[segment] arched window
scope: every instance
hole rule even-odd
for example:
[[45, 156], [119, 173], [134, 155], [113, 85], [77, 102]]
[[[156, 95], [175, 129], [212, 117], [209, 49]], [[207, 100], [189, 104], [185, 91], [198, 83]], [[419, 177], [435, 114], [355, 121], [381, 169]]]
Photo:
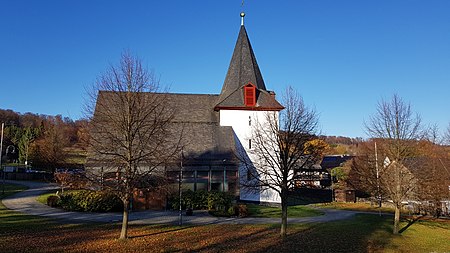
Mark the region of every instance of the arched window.
[[256, 102], [256, 88], [253, 84], [249, 83], [244, 88], [244, 102], [246, 106], [255, 106]]

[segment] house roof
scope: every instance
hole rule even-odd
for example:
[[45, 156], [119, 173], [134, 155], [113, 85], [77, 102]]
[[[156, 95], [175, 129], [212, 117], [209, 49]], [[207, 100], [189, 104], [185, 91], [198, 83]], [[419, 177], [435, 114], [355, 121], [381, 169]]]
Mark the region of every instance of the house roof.
[[234, 154], [235, 146], [234, 133], [232, 127], [226, 126], [220, 126], [219, 117], [219, 112], [213, 110], [216, 101], [219, 95], [183, 94], [177, 94], [169, 93], [164, 95], [169, 106], [175, 109], [172, 130], [179, 133], [182, 132], [182, 136], [183, 154], [188, 164], [223, 163], [228, 163], [232, 162], [236, 159]]
[[[180, 144], [183, 148], [183, 155], [186, 165], [192, 164], [199, 165], [234, 165], [237, 163], [235, 155], [235, 146], [234, 133], [231, 127], [224, 126], [220, 126], [219, 117], [219, 112], [213, 110], [219, 95], [198, 94], [156, 93], [141, 93], [142, 97], [145, 101], [157, 101], [164, 104], [163, 106], [170, 109], [173, 113], [173, 117], [167, 129], [167, 142], [174, 142], [167, 145], [173, 146], [180, 140]], [[121, 100], [116, 97], [125, 95], [116, 92], [106, 91], [102, 91], [98, 94], [96, 111], [93, 116], [102, 118], [102, 128], [108, 127], [108, 122], [116, 117], [121, 118], [120, 102]], [[88, 158], [87, 166], [94, 166], [106, 162], [107, 158], [100, 155], [90, 154]], [[106, 114], [113, 115], [109, 117], [105, 117]], [[97, 132], [93, 130], [93, 135]]]
[[[254, 53], [244, 25], [241, 25], [237, 41], [223, 86], [215, 108], [216, 110], [225, 109], [237, 109], [270, 110], [282, 110], [284, 107], [276, 101], [274, 93], [266, 90], [266, 87]], [[244, 100], [243, 87], [251, 82], [256, 88], [256, 105], [251, 108], [245, 107]]]

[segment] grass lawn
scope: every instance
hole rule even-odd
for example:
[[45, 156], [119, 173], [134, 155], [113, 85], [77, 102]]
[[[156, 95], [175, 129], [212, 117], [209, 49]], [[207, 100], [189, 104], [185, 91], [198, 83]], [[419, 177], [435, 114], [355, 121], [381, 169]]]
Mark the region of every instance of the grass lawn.
[[47, 198], [50, 196], [55, 196], [57, 195], [53, 192], [49, 192], [51, 193], [46, 193], [38, 196], [38, 197], [35, 199], [39, 202], [46, 205], [47, 203]]
[[[58, 190], [52, 190], [51, 192], [45, 193], [40, 195], [35, 199], [39, 202], [46, 205], [47, 203], [47, 198], [50, 196], [56, 196], [56, 191]], [[64, 193], [73, 192], [77, 191], [79, 190], [64, 190]]]
[[[27, 189], [27, 187], [21, 185], [11, 184], [5, 184], [4, 186], [2, 184], [0, 187], [0, 199], [2, 199], [6, 197], [16, 193]], [[1, 191], [4, 189], [1, 187], [4, 187], [5, 190], [5, 194], [3, 196]]]
[[394, 213], [394, 209], [393, 207], [389, 207], [383, 206], [381, 208], [376, 205], [371, 206], [369, 203], [365, 203], [359, 202], [355, 203], [345, 202], [330, 202], [332, 203], [328, 203], [314, 204], [314, 206], [326, 208], [357, 211], [374, 212], [378, 212], [380, 211], [384, 213]]
[[[0, 252], [7, 252], [450, 252], [450, 221], [418, 220], [403, 231], [401, 235], [395, 236], [391, 234], [392, 227], [391, 223], [392, 217], [380, 217], [376, 215], [360, 214], [349, 220], [314, 224], [293, 224], [288, 226], [288, 237], [283, 241], [279, 236], [279, 225], [210, 225], [187, 227], [182, 227], [162, 225], [134, 225], [130, 227], [130, 239], [125, 241], [117, 240], [121, 227], [117, 224], [62, 224], [46, 219], [22, 214], [7, 210], [0, 203]], [[404, 220], [401, 227], [407, 227], [408, 221]]]
[[[252, 204], [247, 204], [249, 212], [249, 217], [272, 218], [281, 218], [281, 208], [273, 207], [263, 206]], [[322, 215], [324, 214], [321, 211], [307, 206], [301, 205], [295, 206], [288, 206], [288, 217], [308, 217]]]

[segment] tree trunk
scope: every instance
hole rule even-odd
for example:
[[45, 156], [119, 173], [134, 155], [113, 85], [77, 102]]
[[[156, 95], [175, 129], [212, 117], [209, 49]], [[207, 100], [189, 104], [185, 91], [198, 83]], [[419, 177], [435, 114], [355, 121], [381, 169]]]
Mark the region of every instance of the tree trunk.
[[282, 214], [281, 215], [281, 229], [280, 233], [283, 239], [284, 238], [286, 237], [287, 225], [287, 216], [288, 218], [287, 209], [288, 205], [287, 202], [287, 198], [283, 197], [281, 199]]
[[128, 237], [127, 233], [128, 231], [128, 218], [129, 214], [128, 209], [129, 203], [129, 199], [128, 197], [124, 200], [123, 201], [124, 208], [123, 211], [123, 218], [121, 231], [119, 239], [127, 239]]
[[394, 225], [393, 230], [393, 234], [397, 234], [399, 233], [400, 213], [400, 209], [399, 205], [396, 204], [395, 207]]

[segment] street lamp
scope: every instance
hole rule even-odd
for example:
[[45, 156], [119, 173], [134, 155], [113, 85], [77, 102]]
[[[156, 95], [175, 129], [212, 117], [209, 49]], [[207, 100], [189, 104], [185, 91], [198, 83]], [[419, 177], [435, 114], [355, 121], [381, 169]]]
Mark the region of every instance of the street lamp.
[[[8, 145], [5, 152], [5, 156], [8, 156], [8, 151], [9, 153], [14, 154], [15, 152], [15, 146], [11, 145]], [[9, 151], [11, 147], [12, 149], [12, 151], [10, 152]]]
[[[5, 123], [2, 123], [1, 126], [0, 145], [0, 169], [2, 169], [3, 176], [2, 189], [2, 193], [4, 196], [5, 192], [5, 175], [6, 175], [2, 162], [3, 145], [4, 133], [4, 129]], [[15, 153], [15, 147], [12, 145], [8, 145], [10, 146], [7, 146], [5, 154], [7, 157], [9, 149], [12, 148], [12, 152], [9, 152], [13, 154]]]
[[[11, 147], [12, 149], [13, 150], [9, 153], [14, 154], [15, 152], [15, 147], [12, 145], [8, 145], [10, 146], [7, 146], [5, 154], [6, 157], [8, 157], [8, 152], [10, 149]], [[4, 196], [4, 193], [5, 180], [6, 174], [4, 168], [3, 171], [3, 186], [2, 193]]]
[[179, 225], [182, 226], [182, 186], [183, 168], [183, 149], [181, 149], [180, 166], [179, 183]]

